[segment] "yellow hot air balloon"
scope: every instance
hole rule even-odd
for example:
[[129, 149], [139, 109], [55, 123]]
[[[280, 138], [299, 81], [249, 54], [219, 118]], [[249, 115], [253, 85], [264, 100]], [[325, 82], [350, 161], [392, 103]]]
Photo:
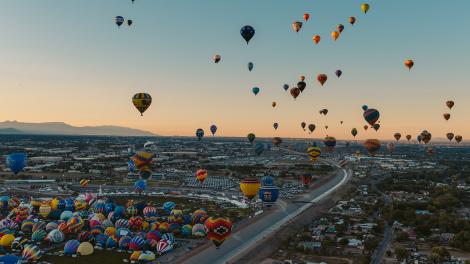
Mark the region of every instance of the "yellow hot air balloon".
[[39, 208], [39, 212], [38, 214], [43, 218], [47, 218], [47, 217], [51, 211], [51, 206], [48, 204], [42, 204]]
[[141, 114], [141, 117], [143, 114], [151, 104], [152, 100], [152, 98], [149, 94], [145, 93], [138, 93], [133, 96], [132, 101], [133, 104]]
[[77, 250], [77, 254], [78, 253], [82, 256], [84, 256], [93, 254], [94, 250], [93, 245], [89, 242], [82, 242], [79, 246]]
[[363, 3], [361, 6], [361, 10], [365, 13], [367, 13], [370, 7], [371, 6], [367, 3]]
[[316, 146], [312, 146], [307, 149], [307, 152], [309, 156], [312, 161], [316, 161], [321, 154], [321, 148]]
[[332, 37], [334, 41], [336, 41], [340, 35], [341, 34], [337, 31], [333, 31], [331, 34]]
[[5, 234], [5, 236], [4, 234], [0, 240], [0, 246], [5, 247], [10, 247], [12, 243], [15, 238], [12, 234]]
[[240, 184], [240, 188], [245, 197], [250, 200], [254, 198], [258, 193], [259, 190], [261, 186], [261, 184], [259, 180], [255, 178], [251, 179], [246, 179], [242, 180]]

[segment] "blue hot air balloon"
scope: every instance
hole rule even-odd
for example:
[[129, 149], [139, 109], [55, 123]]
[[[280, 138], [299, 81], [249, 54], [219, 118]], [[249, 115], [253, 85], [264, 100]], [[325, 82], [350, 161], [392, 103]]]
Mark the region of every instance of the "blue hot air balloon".
[[253, 86], [252, 91], [255, 96], [260, 92], [260, 88], [258, 87], [254, 87]]
[[251, 62], [248, 63], [248, 68], [250, 72], [251, 72], [254, 66], [255, 65]]
[[246, 25], [247, 26], [243, 26], [240, 31], [241, 36], [244, 38], [248, 45], [249, 42], [255, 34], [255, 30], [252, 26]]
[[128, 165], [128, 169], [130, 172], [134, 172], [136, 168], [134, 161], [132, 159], [128, 161], [127, 164]]
[[210, 130], [213, 136], [214, 136], [217, 130], [217, 126], [215, 125], [211, 125], [210, 128]]
[[273, 185], [268, 185], [266, 186], [262, 186], [259, 191], [259, 196], [265, 206], [269, 207], [273, 205], [275, 203], [279, 196], [279, 188]]
[[199, 141], [203, 138], [204, 134], [204, 130], [200, 128], [199, 127], [196, 131], [196, 133], [195, 133], [197, 138], [198, 138]]
[[11, 153], [13, 154], [9, 154], [6, 159], [6, 164], [9, 169], [15, 174], [17, 174], [21, 171], [23, 170], [27, 163], [27, 154], [25, 153]]
[[262, 142], [257, 142], [254, 147], [254, 151], [257, 155], [261, 155], [264, 151], [266, 148], [265, 149], [265, 144], [261, 143]]
[[273, 179], [271, 176], [264, 176], [262, 179], [262, 185], [264, 186], [268, 186], [273, 185], [274, 180]]
[[146, 190], [146, 181], [141, 179], [142, 180], [137, 180], [134, 184], [135, 192], [141, 193], [142, 192]]

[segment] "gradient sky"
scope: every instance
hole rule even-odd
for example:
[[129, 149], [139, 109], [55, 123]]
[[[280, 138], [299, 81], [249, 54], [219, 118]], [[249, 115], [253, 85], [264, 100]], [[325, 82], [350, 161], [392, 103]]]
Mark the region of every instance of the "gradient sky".
[[[351, 138], [350, 129], [357, 126], [360, 139], [375, 137], [391, 139], [394, 132], [416, 135], [425, 128], [436, 137], [444, 137], [448, 130], [470, 139], [470, 85], [469, 16], [470, 0], [417, 0], [369, 1], [371, 9], [365, 16], [359, 8], [363, 1], [349, 0], [296, 1], [254, 0], [175, 0], [171, 1], [149, 0], [103, 0], [16, 0], [3, 2], [0, 11], [2, 20], [0, 50], [0, 120], [15, 120], [26, 122], [63, 121], [73, 125], [119, 125], [148, 130], [161, 135], [193, 135], [198, 126], [207, 130], [212, 123], [218, 124], [220, 136], [244, 136], [251, 131], [260, 136], [302, 137], [310, 136], [300, 129], [300, 122], [314, 123], [318, 127], [312, 136], [321, 137], [328, 133], [339, 138]], [[381, 110], [381, 127], [378, 133], [370, 129], [363, 132], [362, 104]], [[149, 92], [154, 102], [142, 118], [134, 108], [130, 99], [135, 92]], [[282, 88], [283, 83], [296, 84], [300, 75], [306, 75], [307, 89], [295, 102]], [[238, 32], [246, 23], [256, 28], [256, 34], [248, 46]], [[292, 31], [291, 22], [301, 19], [306, 11], [312, 16], [299, 33]], [[133, 27], [122, 26], [119, 30], [112, 20], [117, 14], [134, 21]], [[447, 99], [456, 100], [451, 119], [446, 123], [441, 115], [448, 111], [444, 104]], [[340, 22], [346, 27], [337, 42], [332, 42], [330, 34]], [[323, 88], [315, 79], [318, 73], [328, 73], [329, 79]], [[415, 60], [415, 66], [410, 73], [402, 64], [408, 58]], [[314, 46], [311, 37], [319, 33], [323, 38], [318, 46]], [[212, 58], [218, 52], [223, 58], [219, 64], [213, 64]], [[357, 16], [357, 22], [352, 28], [347, 21], [349, 16]], [[253, 86], [261, 87], [261, 92], [256, 97], [250, 92]], [[326, 117], [317, 114], [322, 107], [330, 110]], [[254, 61], [255, 69], [249, 73], [246, 64]], [[344, 72], [339, 80], [334, 74], [337, 68]], [[280, 123], [278, 131], [274, 132], [272, 122]], [[271, 101], [277, 101], [278, 106], [272, 109]]]

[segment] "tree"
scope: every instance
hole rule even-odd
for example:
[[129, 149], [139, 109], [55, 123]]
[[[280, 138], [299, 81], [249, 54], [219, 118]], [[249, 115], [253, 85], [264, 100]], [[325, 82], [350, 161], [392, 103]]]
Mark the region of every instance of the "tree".
[[441, 263], [447, 260], [450, 260], [450, 254], [446, 248], [442, 246], [432, 247], [432, 254], [434, 254], [438, 257], [437, 259], [439, 263]]
[[398, 246], [394, 249], [397, 260], [402, 261], [406, 260], [408, 258], [409, 254], [409, 253], [405, 248], [401, 246]]
[[348, 245], [349, 241], [347, 238], [342, 238], [339, 240], [339, 244], [342, 246], [344, 246]]
[[396, 236], [396, 240], [399, 242], [408, 241], [409, 239], [409, 234], [406, 232], [403, 231], [399, 232]]

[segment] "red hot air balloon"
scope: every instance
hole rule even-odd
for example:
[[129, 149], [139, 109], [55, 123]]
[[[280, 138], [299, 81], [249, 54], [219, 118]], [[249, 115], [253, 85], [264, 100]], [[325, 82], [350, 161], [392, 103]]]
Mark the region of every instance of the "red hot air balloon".
[[368, 139], [364, 142], [364, 146], [367, 150], [371, 156], [375, 156], [376, 152], [380, 150], [381, 144], [380, 140], [376, 139]]
[[222, 243], [230, 236], [232, 229], [232, 223], [230, 219], [226, 218], [215, 218], [209, 217], [205, 222], [205, 226], [207, 231], [207, 235], [208, 239], [212, 241], [217, 248], [219, 248]]
[[200, 170], [197, 170], [196, 175], [197, 180], [202, 183], [207, 178], [208, 174], [207, 170], [202, 169], [198, 169]]
[[310, 16], [308, 13], [305, 13], [303, 16], [304, 20], [307, 22], [309, 20]]
[[323, 87], [324, 84], [327, 80], [327, 75], [325, 74], [320, 74], [317, 76], [317, 79]]

